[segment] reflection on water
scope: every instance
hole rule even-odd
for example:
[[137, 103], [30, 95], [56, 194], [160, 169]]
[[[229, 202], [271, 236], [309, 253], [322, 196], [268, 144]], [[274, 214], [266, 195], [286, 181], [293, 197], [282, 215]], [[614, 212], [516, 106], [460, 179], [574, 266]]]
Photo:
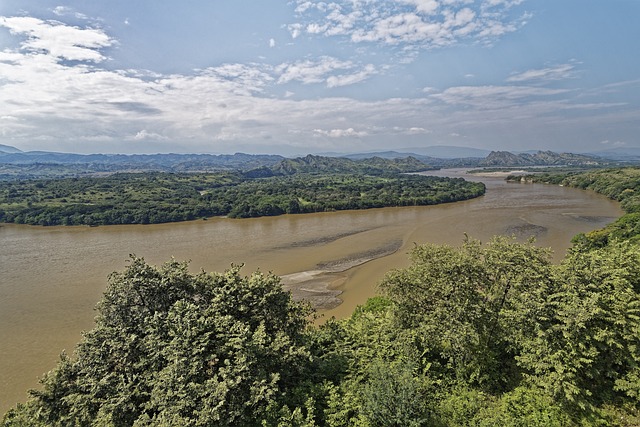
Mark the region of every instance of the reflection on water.
[[[245, 263], [245, 274], [258, 269], [292, 277], [332, 266], [346, 266], [345, 262], [378, 256], [383, 256], [347, 270], [336, 268], [330, 284], [337, 288], [343, 301], [338, 307], [324, 312], [325, 316], [347, 316], [376, 291], [376, 285], [389, 269], [408, 265], [407, 253], [415, 243], [431, 242], [459, 245], [465, 234], [484, 241], [496, 234], [512, 234], [523, 239], [535, 236], [539, 245], [553, 248], [559, 260], [575, 234], [600, 228], [622, 214], [617, 204], [593, 193], [564, 187], [506, 183], [501, 178], [478, 178], [487, 184], [487, 195], [473, 200], [431, 207], [395, 208], [237, 220], [218, 218], [187, 223], [138, 226], [78, 227], [56, 227], [48, 228], [12, 225], [0, 225], [0, 415], [17, 402], [26, 400], [26, 389], [37, 386], [36, 378], [53, 367], [61, 350], [72, 352], [81, 332], [92, 327], [94, 305], [100, 297], [110, 272], [123, 269], [130, 253], [142, 256], [150, 263], [161, 263], [171, 258], [191, 260], [191, 268], [221, 271], [233, 264]], [[398, 250], [375, 253], [376, 248], [391, 248]]]

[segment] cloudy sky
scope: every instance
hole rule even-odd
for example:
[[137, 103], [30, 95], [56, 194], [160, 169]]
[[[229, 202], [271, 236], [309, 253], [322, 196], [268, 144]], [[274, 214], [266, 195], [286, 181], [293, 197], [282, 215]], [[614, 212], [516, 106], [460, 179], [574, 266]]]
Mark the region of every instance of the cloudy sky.
[[640, 0], [295, 0], [192, 0], [188, 2], [145, 0], [86, 1], [2, 0], [0, 4], [0, 143], [23, 149], [91, 153], [141, 153], [174, 152], [223, 153], [244, 152], [292, 155], [327, 152], [355, 152], [446, 145], [505, 150], [546, 149], [581, 152], [640, 145]]

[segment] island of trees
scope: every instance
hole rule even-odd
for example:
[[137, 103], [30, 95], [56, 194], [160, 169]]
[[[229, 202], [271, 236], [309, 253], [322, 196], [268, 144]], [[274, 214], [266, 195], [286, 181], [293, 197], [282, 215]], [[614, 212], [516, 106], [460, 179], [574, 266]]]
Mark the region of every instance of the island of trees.
[[459, 178], [442, 178], [402, 173], [428, 168], [423, 163], [406, 159], [370, 159], [360, 162], [307, 155], [305, 159], [287, 159], [271, 167], [263, 167], [243, 172], [195, 173], [186, 174], [157, 172], [108, 174], [107, 176], [5, 181], [0, 183], [0, 222], [40, 225], [78, 225], [145, 224], [192, 220], [216, 216], [240, 218], [398, 206], [423, 206], [469, 199], [484, 194], [485, 188], [482, 183], [468, 182]]
[[256, 272], [244, 277], [238, 265], [222, 273], [189, 273], [187, 264], [173, 260], [157, 268], [133, 255], [126, 270], [112, 274], [98, 309], [95, 328], [85, 334], [73, 355], [62, 354], [59, 364], [43, 378], [41, 388], [31, 392], [32, 398], [5, 414], [3, 426], [443, 426], [640, 426], [640, 252], [636, 228], [621, 225], [640, 211], [635, 192], [640, 180], [638, 168], [567, 176], [563, 179], [622, 199], [626, 215], [606, 229], [577, 236], [564, 261], [553, 264], [548, 250], [500, 236], [484, 243], [468, 238], [458, 247], [426, 244], [414, 247], [409, 268], [390, 271], [381, 284], [382, 293], [357, 309], [350, 318], [313, 326], [309, 309], [282, 290], [277, 276]]

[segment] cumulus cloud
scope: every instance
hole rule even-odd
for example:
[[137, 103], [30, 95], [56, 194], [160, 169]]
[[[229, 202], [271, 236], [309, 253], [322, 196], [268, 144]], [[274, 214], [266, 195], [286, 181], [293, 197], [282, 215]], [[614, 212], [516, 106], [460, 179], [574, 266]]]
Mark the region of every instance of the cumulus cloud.
[[136, 141], [147, 140], [166, 140], [169, 139], [165, 136], [158, 134], [159, 133], [150, 132], [145, 129], [143, 129], [135, 134], [132, 139]]
[[26, 36], [26, 40], [21, 43], [22, 50], [32, 53], [44, 52], [57, 58], [76, 61], [102, 62], [106, 59], [99, 50], [113, 45], [114, 41], [102, 29], [73, 27], [54, 21], [45, 21], [31, 17], [0, 17], [0, 26], [8, 28], [11, 34]]
[[278, 83], [282, 84], [292, 81], [298, 81], [304, 84], [319, 83], [326, 82], [333, 72], [337, 70], [347, 70], [355, 68], [355, 64], [350, 61], [344, 61], [328, 56], [324, 56], [316, 60], [305, 60], [282, 64], [276, 67], [275, 71], [279, 74]]
[[522, 3], [522, 0], [486, 0], [479, 2], [468, 0], [401, 0], [394, 2], [355, 1], [338, 3], [326, 3], [322, 1], [297, 0], [299, 21], [288, 26], [291, 35], [294, 39], [305, 33], [310, 35], [341, 36], [355, 43], [380, 43], [390, 45], [408, 45], [429, 48], [446, 46], [469, 40], [489, 44], [508, 33], [515, 31], [527, 22], [529, 15], [525, 13], [515, 17], [510, 13], [511, 9]]

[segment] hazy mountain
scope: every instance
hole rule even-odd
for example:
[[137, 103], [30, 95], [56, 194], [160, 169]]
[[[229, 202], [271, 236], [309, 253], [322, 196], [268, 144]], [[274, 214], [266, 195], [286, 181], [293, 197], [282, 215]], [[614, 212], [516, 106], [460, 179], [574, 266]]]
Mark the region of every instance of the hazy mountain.
[[607, 159], [619, 161], [631, 161], [633, 162], [640, 161], [640, 147], [619, 147], [610, 149], [587, 153], [585, 154], [601, 157]]
[[403, 153], [395, 151], [385, 151], [381, 152], [369, 152], [346, 154], [339, 154], [335, 153], [331, 154], [327, 154], [327, 156], [332, 157], [337, 157], [346, 158], [354, 160], [358, 160], [376, 157], [387, 159], [405, 158], [409, 156], [417, 157], [418, 155], [415, 153]]
[[276, 155], [253, 155], [241, 153], [230, 155], [188, 154], [146, 154], [142, 155], [106, 154], [80, 154], [32, 151], [30, 152], [0, 153], [0, 164], [23, 165], [44, 164], [90, 166], [94, 171], [140, 170], [149, 171], [204, 171], [220, 169], [237, 169], [248, 170], [263, 166], [271, 166], [281, 161], [284, 157]]
[[316, 155], [332, 157], [344, 157], [354, 159], [361, 159], [374, 157], [391, 158], [398, 158], [410, 156], [418, 158], [451, 159], [476, 158], [485, 158], [490, 152], [490, 150], [477, 149], [468, 147], [448, 146], [430, 146], [428, 147], [422, 147], [400, 148], [393, 150], [366, 152], [347, 153], [333, 152], [328, 152], [318, 153]]
[[428, 147], [416, 147], [397, 149], [397, 151], [404, 152], [408, 152], [430, 157], [446, 159], [473, 158], [485, 158], [490, 152], [490, 150], [478, 149], [469, 147], [451, 146], [430, 146]]
[[506, 151], [493, 151], [483, 160], [479, 162], [479, 166], [486, 167], [501, 167], [524, 166], [558, 166], [562, 165], [573, 166], [578, 166], [595, 165], [607, 163], [601, 159], [591, 156], [569, 153], [557, 153], [550, 151], [539, 151], [533, 154], [527, 153], [514, 154]]
[[0, 153], [21, 153], [22, 151], [14, 147], [2, 144], [0, 144]]

